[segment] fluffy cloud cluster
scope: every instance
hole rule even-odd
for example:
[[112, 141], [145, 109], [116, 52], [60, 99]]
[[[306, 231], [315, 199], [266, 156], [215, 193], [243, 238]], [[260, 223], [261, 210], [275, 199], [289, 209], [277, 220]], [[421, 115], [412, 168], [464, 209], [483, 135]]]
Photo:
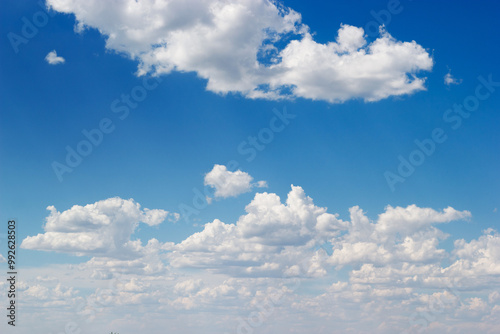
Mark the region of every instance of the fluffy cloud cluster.
[[[388, 207], [372, 221], [358, 206], [350, 208], [349, 222], [314, 204], [301, 187], [292, 186], [284, 203], [275, 193], [257, 193], [245, 209], [246, 213], [234, 223], [225, 223], [217, 219], [204, 225], [203, 229], [178, 243], [151, 240], [145, 245], [130, 239], [139, 222], [155, 226], [169, 216], [165, 211], [141, 209], [134, 201], [114, 198], [60, 212], [51, 207], [44, 234], [24, 239], [23, 248], [95, 255], [89, 262], [69, 267], [36, 268], [23, 270], [28, 283], [21, 283], [20, 287], [30, 304], [61, 309], [61, 324], [76, 310], [83, 320], [92, 320], [95, 331], [104, 331], [112, 319], [120, 319], [117, 330], [133, 329], [160, 332], [166, 325], [174, 332], [185, 332], [187, 324], [194, 333], [210, 327], [210, 333], [235, 332], [256, 329], [255, 319], [260, 319], [262, 333], [285, 333], [292, 325], [301, 333], [321, 332], [322, 325], [331, 333], [361, 332], [384, 333], [439, 333], [445, 331], [494, 333], [500, 322], [500, 234], [490, 228], [475, 240], [455, 240], [452, 251], [441, 248], [441, 241], [449, 236], [438, 229], [439, 225], [471, 218], [470, 212], [448, 208], [437, 210], [410, 205], [406, 207]], [[141, 311], [135, 319], [124, 317], [132, 309]], [[97, 249], [85, 240], [94, 237]], [[44, 312], [42, 307], [39, 317], [55, 317]], [[164, 314], [176, 314], [176, 321]], [[206, 315], [193, 317], [193, 312]], [[6, 283], [0, 283], [3, 292]]]
[[330, 259], [330, 263], [337, 265], [372, 263], [377, 265], [399, 262], [425, 262], [442, 259], [445, 255], [445, 251], [438, 248], [439, 241], [446, 238], [445, 234], [432, 225], [470, 217], [470, 211], [458, 211], [449, 207], [440, 212], [427, 208], [419, 208], [413, 204], [405, 208], [388, 206], [375, 223], [371, 223], [359, 207], [350, 208], [351, 218], [350, 226], [347, 233], [333, 242], [333, 253]]
[[[139, 240], [132, 241], [130, 238], [138, 226], [140, 222], [153, 226], [160, 224], [170, 215], [167, 211], [155, 209], [156, 210], [143, 209], [132, 199], [126, 200], [119, 198], [112, 198], [83, 206], [75, 205], [70, 209], [59, 213], [54, 206], [49, 206], [50, 215], [46, 219], [44, 227], [45, 233], [26, 238], [22, 243], [21, 248], [72, 253], [78, 255], [89, 255], [110, 256], [118, 258], [134, 257], [143, 252], [144, 248]], [[172, 218], [177, 219], [178, 215], [172, 214]]]
[[[483, 276], [490, 276], [494, 277], [500, 275], [500, 234], [492, 229], [488, 229], [479, 239], [468, 242], [462, 239], [455, 241], [455, 248], [453, 253], [458, 260], [447, 269], [457, 275], [472, 278], [478, 275]], [[489, 283], [484, 281], [480, 283]]]
[[204, 184], [210, 186], [215, 189], [214, 196], [222, 198], [235, 197], [243, 193], [248, 192], [254, 187], [267, 187], [267, 183], [264, 181], [259, 181], [255, 183], [252, 183], [253, 177], [247, 173], [240, 170], [232, 172], [227, 170], [226, 166], [215, 164], [212, 170], [204, 176]]
[[400, 42], [382, 29], [379, 37], [371, 42], [367, 41], [363, 29], [342, 24], [335, 40], [324, 44], [315, 41], [307, 26], [301, 22], [301, 15], [293, 10], [270, 0], [188, 0], [136, 1], [132, 0], [106, 1], [48, 0], [48, 5], [56, 11], [75, 15], [77, 22], [77, 30], [81, 31], [88, 27], [97, 29], [106, 39], [106, 47], [139, 62], [138, 75], [150, 74], [159, 75], [174, 71], [193, 72], [207, 81], [207, 90], [222, 94], [239, 93], [249, 98], [277, 99], [299, 97], [336, 103], [355, 98], [374, 101], [393, 96], [408, 94], [424, 89], [425, 78], [419, 76], [421, 71], [431, 71], [433, 61], [426, 50], [415, 42]]
[[299, 275], [298, 261], [302, 258], [308, 274], [313, 276], [324, 274], [324, 270], [318, 263], [318, 258], [300, 255], [305, 251], [309, 251], [315, 246], [324, 242], [335, 235], [346, 225], [334, 215], [327, 213], [325, 208], [315, 206], [311, 198], [307, 196], [301, 187], [293, 185], [285, 204], [281, 203], [280, 197], [272, 193], [258, 193], [246, 209], [247, 214], [240, 217], [236, 224], [226, 224], [217, 219], [205, 225], [203, 231], [194, 234], [172, 248], [173, 252], [169, 256], [169, 261], [173, 267], [186, 267], [209, 268], [217, 271], [230, 272], [237, 275], [264, 276], [277, 276], [285, 274], [290, 276]]

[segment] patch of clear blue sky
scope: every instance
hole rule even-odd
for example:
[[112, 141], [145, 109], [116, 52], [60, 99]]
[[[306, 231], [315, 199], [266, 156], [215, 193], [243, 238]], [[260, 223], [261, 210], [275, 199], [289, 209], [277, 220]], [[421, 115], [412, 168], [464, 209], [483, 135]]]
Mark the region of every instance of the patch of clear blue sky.
[[[23, 15], [29, 19], [41, 8], [33, 1], [2, 1], [0, 13], [0, 157], [0, 222], [14, 216], [20, 221], [19, 238], [39, 234], [50, 204], [62, 211], [76, 204], [83, 205], [114, 196], [133, 198], [144, 207], [178, 211], [179, 204], [192, 202], [194, 186], [202, 190], [204, 174], [215, 165], [234, 160], [257, 180], [268, 180], [269, 192], [276, 192], [284, 201], [291, 184], [302, 186], [315, 202], [348, 220], [348, 207], [359, 204], [373, 220], [387, 205], [404, 206], [411, 204], [439, 209], [449, 206], [473, 212], [472, 222], [458, 222], [439, 226], [455, 238], [475, 238], [487, 227], [498, 228], [499, 188], [499, 123], [500, 89], [481, 104], [478, 110], [454, 132], [442, 119], [444, 111], [474, 92], [478, 76], [492, 74], [494, 80], [500, 81], [498, 60], [499, 4], [495, 2], [435, 1], [401, 1], [403, 12], [393, 16], [386, 29], [398, 40], [416, 42], [429, 50], [435, 61], [433, 71], [427, 74], [427, 91], [373, 103], [352, 101], [339, 105], [301, 99], [281, 102], [244, 99], [235, 95], [219, 96], [204, 90], [205, 82], [192, 74], [174, 73], [163, 77], [163, 82], [123, 121], [110, 111], [110, 103], [143, 81], [134, 76], [137, 63], [104, 49], [104, 38], [92, 29], [80, 34], [73, 33], [74, 17], [58, 14], [25, 45], [20, 45], [18, 54], [14, 53], [7, 38], [9, 32], [20, 33]], [[319, 42], [333, 41], [341, 23], [363, 27], [374, 19], [370, 12], [386, 9], [387, 1], [286, 1], [285, 5], [299, 11]], [[201, 224], [218, 218], [226, 222], [235, 222], [253, 196], [254, 192], [233, 199], [217, 201], [187, 223], [163, 224], [157, 228], [142, 226], [137, 235], [144, 241], [152, 237], [165, 241], [179, 241], [201, 228], [192, 224]], [[414, 139], [427, 139], [434, 127], [442, 127], [449, 137], [406, 181], [391, 192], [383, 175], [386, 170], [396, 171], [400, 154], [406, 157], [415, 149]], [[111, 118], [116, 127], [71, 174], [64, 174], [64, 181], [59, 183], [50, 165], [54, 161], [64, 162], [67, 144], [73, 148], [84, 138], [81, 131], [96, 128], [103, 117]], [[273, 109], [285, 109], [297, 116], [251, 163], [238, 153], [238, 144], [269, 124]], [[70, 257], [23, 250], [25, 265], [77, 261]], [[64, 65], [50, 66], [44, 60], [45, 55], [54, 49], [67, 60]], [[448, 68], [464, 83], [447, 88], [442, 82]]]

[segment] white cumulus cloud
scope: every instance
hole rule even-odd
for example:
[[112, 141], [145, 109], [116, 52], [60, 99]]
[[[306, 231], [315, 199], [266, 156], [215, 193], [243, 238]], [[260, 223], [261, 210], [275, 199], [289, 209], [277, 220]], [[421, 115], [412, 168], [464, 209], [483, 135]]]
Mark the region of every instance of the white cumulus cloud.
[[237, 93], [249, 98], [281, 99], [299, 97], [338, 103], [351, 99], [362, 99], [366, 101], [375, 101], [389, 97], [410, 94], [424, 89], [425, 77], [421, 76], [421, 71], [431, 71], [434, 62], [425, 49], [414, 41], [406, 42], [398, 41], [382, 28], [378, 38], [369, 43], [362, 28], [341, 24], [334, 41], [323, 43], [316, 42], [308, 26], [301, 22], [301, 15], [294, 10], [270, 0], [184, 0], [136, 1], [132, 0], [102, 1], [47, 0], [48, 5], [56, 11], [75, 15], [77, 22], [77, 30], [81, 31], [88, 27], [97, 29], [106, 39], [106, 48], [128, 56], [139, 63], [137, 73], [159, 75], [174, 71], [193, 72], [207, 81], [207, 90], [220, 94]]
[[246, 275], [279, 275], [285, 273], [292, 275], [302, 272], [296, 268], [298, 260], [304, 257], [304, 251], [313, 257], [302, 264], [309, 275], [318, 275], [323, 273], [323, 267], [317, 262], [321, 259], [314, 258], [312, 248], [337, 234], [347, 225], [332, 214], [326, 213], [327, 209], [316, 206], [300, 186], [292, 186], [285, 203], [282, 203], [280, 197], [272, 193], [257, 193], [254, 198], [245, 209], [247, 214], [240, 217], [236, 224], [227, 224], [217, 219], [205, 225], [203, 231], [194, 234], [172, 248], [175, 252], [169, 255], [171, 265], [178, 267], [189, 267], [208, 268]]
[[462, 83], [462, 79], [456, 79], [451, 73], [451, 69], [444, 77], [444, 82], [446, 86], [454, 85], [458, 85]]
[[247, 173], [240, 170], [232, 172], [228, 170], [226, 166], [215, 164], [212, 170], [204, 176], [204, 184], [210, 186], [215, 189], [214, 195], [217, 197], [227, 198], [228, 197], [235, 197], [243, 193], [248, 192], [254, 187], [267, 187], [266, 181], [259, 181], [255, 183], [252, 183], [253, 177]]
[[[450, 236], [438, 229], [443, 224], [471, 218], [471, 213], [449, 207], [440, 210], [409, 205], [405, 207], [387, 206], [381, 214], [370, 217], [358, 206], [350, 207], [348, 220], [341, 220], [338, 215], [316, 205], [300, 186], [293, 186], [283, 201], [277, 194], [265, 192], [256, 194], [237, 221], [226, 223], [216, 219], [205, 224], [201, 230], [176, 243], [151, 239], [144, 245], [129, 238], [140, 222], [154, 226], [171, 216], [165, 212], [143, 209], [132, 200], [113, 198], [85, 206], [75, 206], [61, 213], [51, 206], [44, 233], [24, 239], [22, 247], [91, 255], [92, 259], [80, 264], [26, 268], [18, 287], [34, 310], [30, 317], [42, 325], [79, 314], [91, 321], [94, 332], [104, 332], [112, 319], [121, 316], [127, 324], [118, 323], [115, 330], [158, 333], [164, 328], [189, 329], [197, 332], [218, 333], [254, 330], [245, 315], [260, 314], [265, 324], [263, 333], [281, 333], [293, 326], [301, 333], [321, 332], [321, 328], [335, 328], [335, 333], [360, 333], [467, 332], [496, 333], [500, 317], [500, 234], [490, 228], [476, 238], [455, 240], [451, 250], [444, 249], [439, 242]], [[97, 251], [81, 236], [88, 236], [103, 247]], [[131, 307], [141, 308], [135, 317], [127, 318]], [[0, 283], [0, 295], [7, 290], [7, 281]], [[331, 250], [330, 256], [321, 248], [326, 244]]]
[[83, 206], [76, 205], [66, 211], [60, 212], [53, 206], [48, 207], [50, 214], [46, 219], [44, 227], [45, 233], [25, 238], [20, 246], [27, 249], [64, 252], [82, 255], [113, 255], [117, 257], [126, 257], [137, 253], [143, 249], [139, 240], [133, 241], [129, 239], [141, 222], [154, 227], [164, 221], [170, 213], [166, 211], [157, 209], [153, 210], [146, 209], [142, 210], [139, 204], [132, 199], [126, 200], [116, 197]]
[[57, 52], [54, 50], [53, 50], [46, 55], [45, 59], [49, 64], [54, 65], [61, 64], [65, 62], [65, 60], [63, 57], [57, 56]]
[[448, 236], [433, 225], [468, 218], [472, 215], [467, 211], [458, 211], [449, 207], [440, 212], [430, 208], [420, 208], [415, 205], [410, 205], [405, 208], [387, 206], [384, 213], [380, 214], [378, 220], [372, 223], [358, 206], [350, 209], [351, 221], [347, 233], [332, 241], [333, 247], [333, 253], [329, 260], [330, 263], [339, 266], [357, 264], [383, 264], [407, 262], [424, 263], [441, 259], [445, 256], [445, 251], [438, 248], [439, 241], [444, 239]]

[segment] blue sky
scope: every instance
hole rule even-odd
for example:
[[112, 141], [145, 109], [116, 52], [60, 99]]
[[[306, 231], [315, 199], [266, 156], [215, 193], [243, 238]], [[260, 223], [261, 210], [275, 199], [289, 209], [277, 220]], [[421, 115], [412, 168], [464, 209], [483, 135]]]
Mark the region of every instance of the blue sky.
[[[438, 213], [450, 206], [457, 212], [431, 222], [452, 221], [436, 228], [450, 236], [438, 244], [449, 255], [435, 263], [452, 263], [461, 259], [457, 239], [476, 247], [488, 228], [498, 229], [499, 150], [500, 92], [498, 85], [455, 130], [443, 117], [449, 109], [475, 94], [481, 78], [499, 82], [498, 3], [403, 1], [385, 25], [389, 46], [381, 51], [379, 62], [358, 56], [359, 66], [343, 67], [323, 54], [320, 45], [335, 41], [342, 23], [348, 40], [334, 54], [349, 63], [351, 55], [384, 38], [384, 34], [366, 34], [377, 13], [388, 8], [388, 1], [356, 2], [284, 1], [280, 6], [292, 9], [302, 20], [274, 13], [275, 6], [266, 2], [235, 1], [256, 15], [244, 18], [278, 31], [275, 53], [288, 49], [274, 60], [272, 51], [268, 56], [278, 70], [263, 66], [257, 73], [247, 66], [245, 33], [254, 34], [251, 21], [215, 44], [182, 44], [203, 36], [191, 21], [207, 15], [204, 5], [194, 6], [200, 10], [185, 11], [174, 6], [163, 14], [184, 18], [186, 27], [171, 19], [178, 35], [171, 34], [169, 26], [157, 31], [140, 28], [148, 19], [140, 13], [125, 21], [122, 4], [108, 4], [106, 10], [89, 4], [86, 13], [71, 1], [52, 1], [53, 10], [44, 25], [23, 43], [13, 46], [12, 35], [23, 36], [23, 17], [31, 21], [43, 8], [34, 1], [10, 1], [1, 3], [0, 145], [1, 167], [0, 216], [3, 222], [13, 217], [19, 221], [18, 241], [51, 231], [44, 229], [51, 205], [61, 212], [112, 198], [132, 199], [143, 208], [166, 210], [170, 214], [161, 225], [153, 219], [133, 230], [131, 240], [141, 239], [144, 246], [152, 237], [172, 246], [164, 246], [165, 254], [189, 252], [178, 245], [197, 232], [207, 231], [205, 224], [217, 219], [230, 225], [240, 220], [250, 202], [257, 203], [256, 193], [276, 194], [284, 202], [293, 185], [301, 187], [317, 206], [349, 222], [349, 208], [359, 206], [374, 223], [388, 206], [430, 208]], [[65, 271], [53, 265], [73, 264], [91, 266], [89, 259], [113, 258], [113, 254], [82, 253], [75, 257], [75, 248], [48, 246], [40, 238], [20, 249], [20, 268], [26, 268], [26, 306], [48, 303], [29, 287], [44, 287], [37, 274], [53, 277]], [[213, 197], [198, 213], [183, 217], [183, 205], [193, 206], [193, 190], [216, 189], [204, 183], [208, 173], [232, 160], [237, 162], [237, 170], [253, 178], [251, 182], [266, 181], [267, 188], [249, 184], [240, 192], [230, 183], [227, 196]], [[408, 178], [391, 189], [383, 173], [397, 173], [400, 155], [407, 159], [417, 147], [414, 141], [428, 139], [435, 128], [441, 128], [447, 140], [436, 145], [435, 150]], [[59, 180], [53, 168], [54, 161], [64, 164], [68, 146], [74, 150], [85, 137], [81, 131], [96, 129], [103, 119], [109, 119], [113, 128], [81, 163]], [[251, 136], [257, 137], [284, 110], [293, 117], [251, 160], [238, 149]], [[327, 274], [309, 284], [320, 287], [341, 280], [354, 285], [353, 272], [370, 260], [347, 262], [343, 268], [335, 258], [323, 266]], [[481, 314], [462, 322], [465, 331], [482, 318], [498, 325], [498, 306], [493, 282], [476, 291], [486, 301]], [[106, 306], [106, 315], [86, 328], [123, 332], [126, 307], [118, 303]], [[193, 268], [167, 256], [161, 259], [169, 274], [158, 273], [149, 281], [139, 274], [125, 277], [131, 282], [151, 282], [162, 278], [174, 283]], [[207, 282], [243, 277], [227, 264], [218, 269], [197, 267], [192, 279], [213, 275]], [[105, 269], [114, 275], [77, 287], [78, 280], [64, 282], [78, 291], [71, 298], [88, 298], [111, 277], [118, 279], [117, 269]], [[111, 103], [140, 90], [148, 93], [122, 120]], [[223, 298], [214, 302], [214, 309], [232, 308], [228, 314], [248, 314]], [[317, 328], [306, 321], [299, 327], [304, 331], [329, 326], [332, 320], [322, 318]], [[483, 252], [498, 266], [498, 242]], [[260, 331], [281, 330], [279, 320], [268, 319]], [[53, 49], [65, 62], [51, 65], [45, 58]], [[43, 312], [20, 321], [27, 332]], [[160, 301], [187, 317], [198, 312], [195, 308], [176, 308]], [[450, 314], [478, 301], [462, 298]], [[268, 21], [258, 19], [262, 9], [281, 19]], [[63, 232], [56, 224], [80, 226], [68, 217], [68, 221], [54, 220], [55, 231]], [[422, 81], [420, 85], [397, 82], [399, 77]], [[364, 28], [365, 45], [357, 45], [359, 29]], [[332, 235], [329, 240], [335, 246], [347, 241]], [[252, 293], [265, 288], [264, 283], [252, 283]], [[444, 77], [449, 72], [457, 82], [445, 85]], [[279, 87], [275, 90], [259, 90], [262, 83]], [[491, 282], [500, 272], [492, 272], [484, 282]], [[65, 312], [74, 312], [70, 304], [59, 307]], [[157, 86], [144, 91], [144, 80]], [[78, 33], [75, 28], [78, 22], [87, 26]], [[118, 329], [107, 328], [105, 322], [114, 322]], [[429, 258], [418, 263], [423, 266], [433, 263]], [[165, 46], [154, 44], [164, 35]], [[352, 329], [362, 333], [364, 323]], [[316, 44], [306, 44], [308, 34]], [[351, 234], [353, 225], [340, 234]], [[172, 324], [179, 332], [183, 324]], [[377, 72], [376, 66], [390, 70]]]

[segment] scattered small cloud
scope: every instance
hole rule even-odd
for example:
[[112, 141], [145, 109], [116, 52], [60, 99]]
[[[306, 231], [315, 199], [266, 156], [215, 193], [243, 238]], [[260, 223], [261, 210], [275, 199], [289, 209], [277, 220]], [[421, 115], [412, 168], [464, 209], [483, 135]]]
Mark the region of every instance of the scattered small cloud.
[[462, 79], [458, 79], [452, 76], [451, 71], [450, 69], [449, 71], [444, 77], [444, 81], [445, 85], [449, 86], [452, 85], [458, 85], [462, 83]]
[[62, 57], [58, 56], [56, 51], [54, 50], [50, 52], [49, 52], [45, 58], [45, 59], [50, 65], [54, 65], [63, 64], [65, 61], [66, 60]]
[[[241, 194], [249, 191], [254, 187], [262, 188], [267, 187], [267, 181], [259, 181], [255, 183], [252, 183], [253, 177], [247, 173], [240, 170], [237, 170], [233, 172], [229, 171], [226, 166], [215, 164], [212, 170], [205, 175], [204, 184], [209, 186], [215, 189], [214, 197], [219, 198], [236, 197]], [[208, 204], [212, 203], [212, 199], [207, 197]]]
[[268, 186], [267, 181], [265, 181], [261, 180], [263, 181], [258, 181], [255, 185], [256, 187], [261, 188], [268, 188]]

